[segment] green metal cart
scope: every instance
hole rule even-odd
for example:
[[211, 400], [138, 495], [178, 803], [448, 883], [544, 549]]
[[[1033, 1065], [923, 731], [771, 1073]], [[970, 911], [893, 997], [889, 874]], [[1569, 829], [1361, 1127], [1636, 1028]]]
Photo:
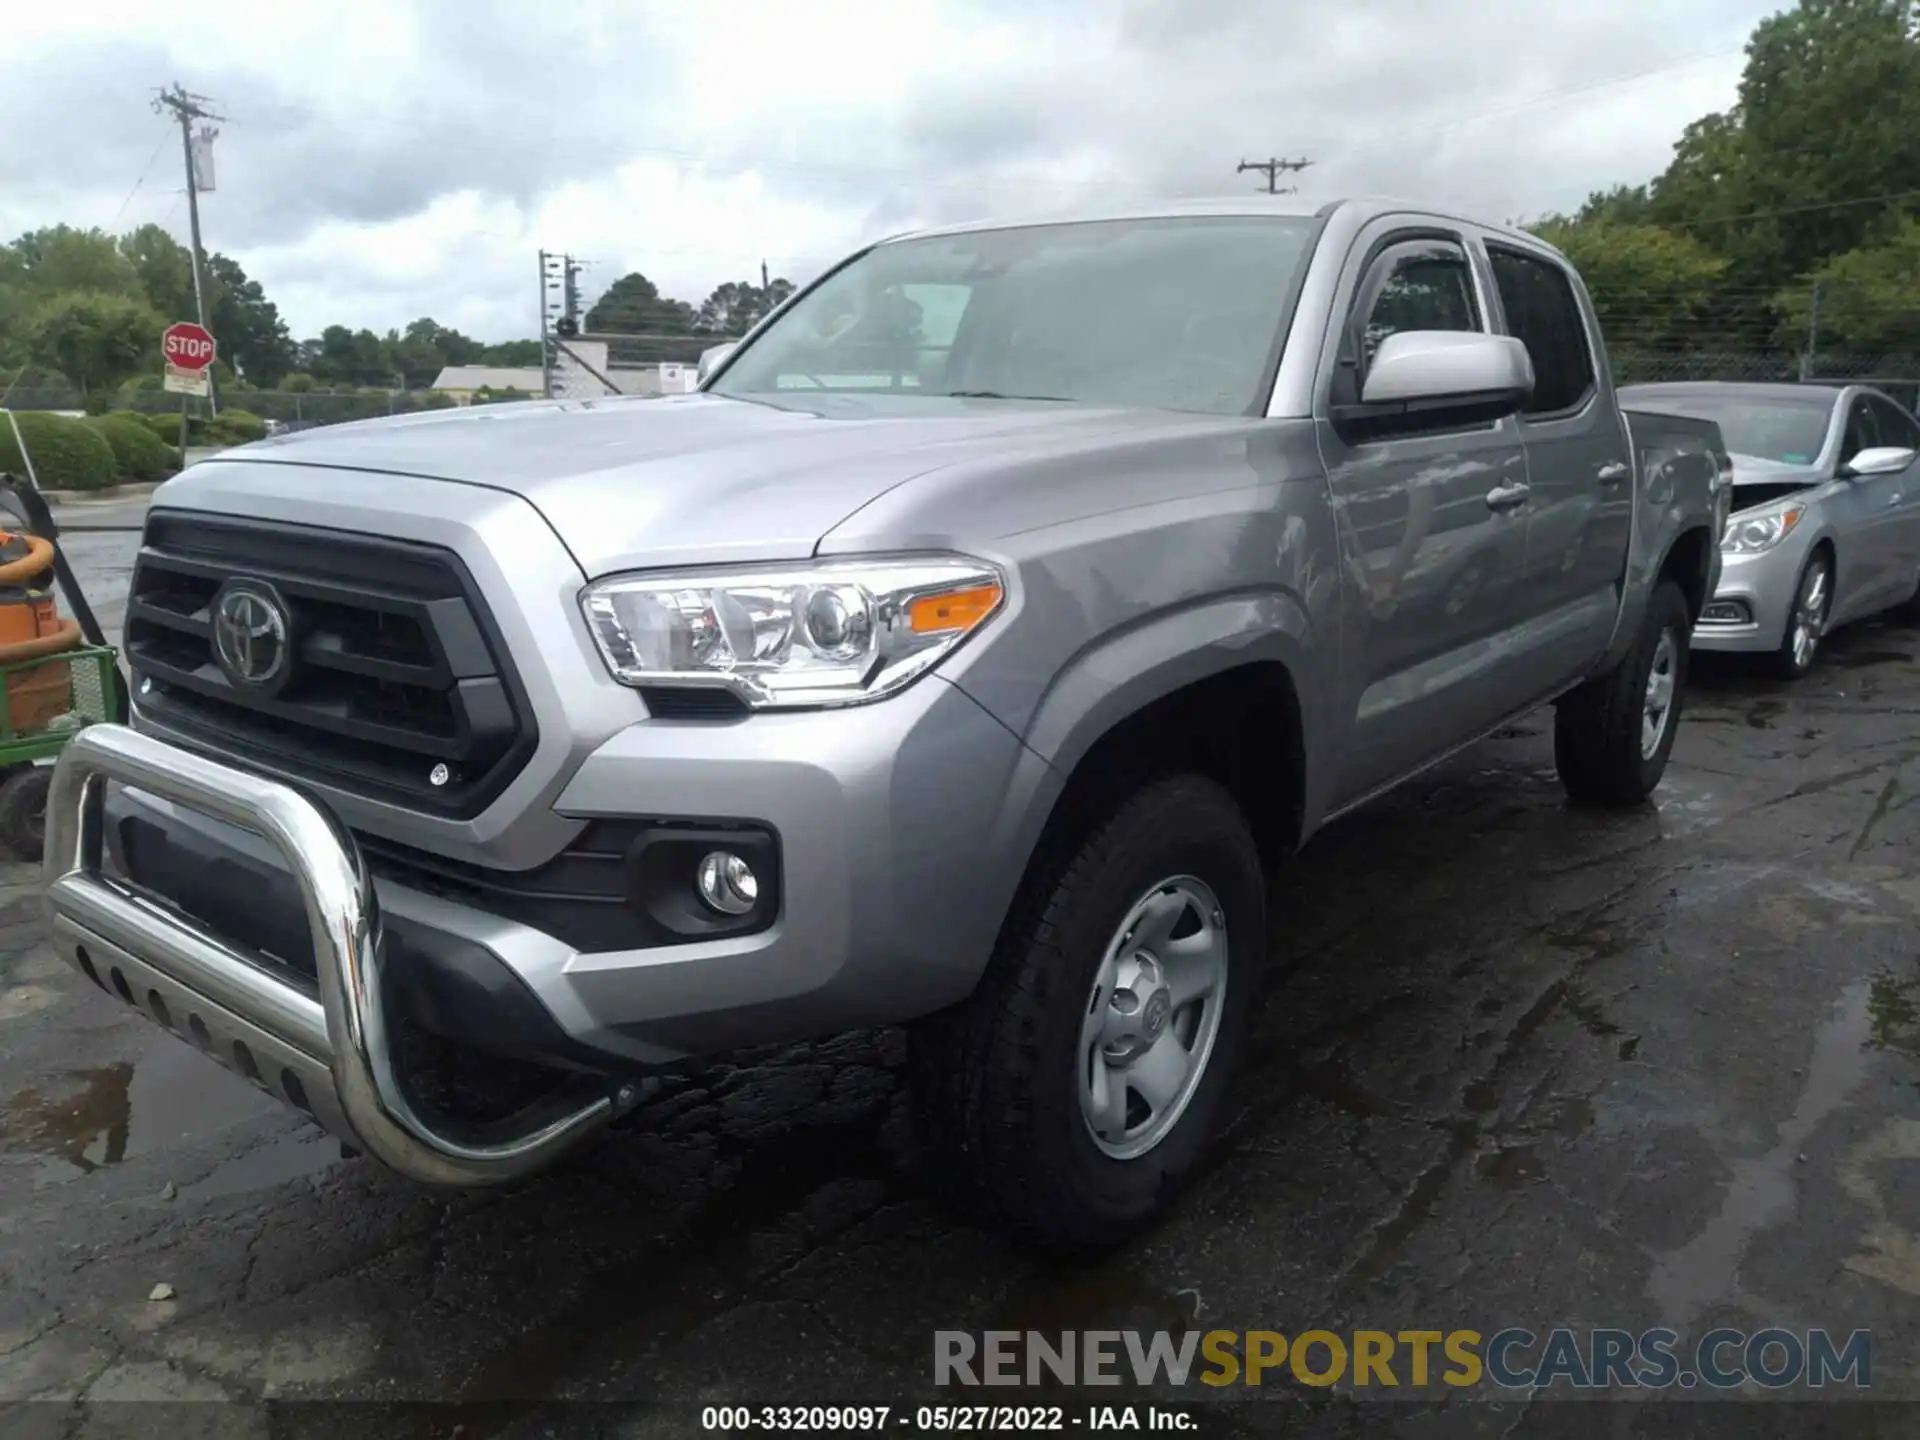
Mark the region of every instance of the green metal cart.
[[[44, 844], [44, 814], [53, 763], [70, 737], [87, 724], [102, 721], [127, 722], [129, 697], [116, 657], [59, 543], [58, 529], [48, 505], [38, 487], [31, 456], [11, 412], [0, 408], [27, 474], [25, 479], [0, 472], [0, 528], [18, 528], [54, 543], [53, 573], [67, 612], [80, 623], [83, 645], [52, 655], [0, 665], [0, 843], [24, 860], [40, 860]], [[39, 730], [19, 731], [11, 724], [13, 694], [55, 666], [67, 666], [68, 705]]]

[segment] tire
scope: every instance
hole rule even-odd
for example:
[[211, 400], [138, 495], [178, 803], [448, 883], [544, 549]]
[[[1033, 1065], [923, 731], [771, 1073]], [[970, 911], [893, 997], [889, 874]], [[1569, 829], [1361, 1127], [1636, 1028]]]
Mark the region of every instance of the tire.
[[[1070, 817], [1034, 860], [984, 976], [967, 1002], [919, 1023], [910, 1034], [909, 1067], [918, 1132], [937, 1187], [974, 1216], [1050, 1253], [1089, 1253], [1119, 1244], [1158, 1218], [1192, 1176], [1213, 1136], [1244, 1040], [1265, 945], [1265, 884], [1256, 844], [1233, 798], [1211, 779], [1183, 775], [1155, 780]], [[1145, 907], [1148, 915], [1131, 933], [1148, 937], [1171, 925], [1171, 944], [1207, 941], [1200, 911], [1209, 904], [1225, 942], [1218, 947], [1218, 982], [1210, 996], [1182, 1003], [1156, 979], [1195, 984], [1194, 944], [1165, 966], [1140, 964], [1121, 926]], [[1170, 1041], [1190, 1063], [1183, 1087], [1165, 1083], [1177, 1062], [1160, 1048]], [[1107, 1136], [1096, 1139], [1093, 1111], [1101, 1112]], [[1136, 1071], [1131, 1063], [1148, 1050], [1158, 1055]], [[1167, 1102], [1153, 1106], [1143, 1076]], [[1099, 1108], [1096, 1093], [1119, 1102]]]
[[[1650, 598], [1638, 637], [1626, 658], [1610, 672], [1587, 682], [1558, 701], [1555, 724], [1555, 762], [1566, 793], [1576, 804], [1615, 807], [1635, 806], [1648, 798], [1663, 777], [1678, 730], [1687, 677], [1691, 615], [1685, 596], [1674, 581], [1661, 581]], [[1656, 734], [1649, 741], [1652, 710], [1649, 683], [1658, 665], [1665, 676], [1666, 705]]]
[[52, 766], [28, 766], [20, 767], [0, 783], [0, 837], [19, 859], [36, 862], [43, 858], [45, 835], [45, 811], [52, 775]]
[[[1769, 667], [1779, 679], [1793, 681], [1802, 678], [1812, 669], [1831, 612], [1835, 566], [1832, 555], [1827, 550], [1817, 550], [1809, 558], [1796, 581], [1793, 601], [1778, 649], [1769, 657]], [[1813, 604], [1812, 631], [1802, 637], [1803, 612], [1809, 604]], [[1817, 581], [1819, 588], [1818, 598], [1814, 600], [1810, 594]]]

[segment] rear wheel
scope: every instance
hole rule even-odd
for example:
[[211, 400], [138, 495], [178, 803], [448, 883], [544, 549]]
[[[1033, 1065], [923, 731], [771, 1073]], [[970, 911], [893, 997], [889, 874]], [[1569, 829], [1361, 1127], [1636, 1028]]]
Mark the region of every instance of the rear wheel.
[[1243, 1043], [1264, 936], [1264, 878], [1254, 841], [1232, 797], [1208, 778], [1183, 776], [1152, 782], [1116, 802], [1091, 808], [1036, 861], [984, 978], [968, 1001], [915, 1027], [910, 1048], [916, 1119], [943, 1190], [984, 1218], [1052, 1251], [1089, 1251], [1119, 1243], [1158, 1217], [1192, 1175], [1219, 1120], [1223, 1098]]
[[1609, 673], [1583, 684], [1557, 702], [1555, 725], [1556, 767], [1570, 798], [1580, 804], [1623, 806], [1641, 803], [1654, 791], [1663, 775], [1678, 731], [1688, 667], [1691, 612], [1678, 584], [1662, 580], [1650, 598], [1635, 645], [1624, 660]]
[[1782, 679], [1797, 680], [1811, 670], [1830, 614], [1834, 568], [1831, 556], [1824, 550], [1818, 550], [1810, 557], [1799, 578], [1780, 646], [1772, 655], [1772, 668]]

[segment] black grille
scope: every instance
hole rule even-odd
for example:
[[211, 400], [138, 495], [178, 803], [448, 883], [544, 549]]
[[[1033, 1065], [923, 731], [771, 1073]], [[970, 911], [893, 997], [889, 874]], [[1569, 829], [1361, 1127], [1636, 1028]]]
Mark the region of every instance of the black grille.
[[717, 720], [745, 718], [750, 712], [747, 704], [734, 692], [720, 688], [698, 687], [677, 690], [657, 687], [644, 687], [640, 692], [651, 717], [658, 719]]
[[[301, 527], [153, 513], [133, 575], [124, 633], [136, 684], [153, 682], [138, 698], [143, 713], [155, 724], [189, 743], [246, 759], [261, 768], [432, 813], [463, 817], [479, 812], [522, 768], [537, 739], [529, 705], [470, 577], [455, 555], [437, 547]], [[294, 662], [285, 684], [271, 693], [234, 685], [213, 656], [210, 606], [221, 584], [237, 577], [268, 581], [284, 600], [291, 622]], [[437, 787], [430, 778], [442, 762], [451, 774]]]

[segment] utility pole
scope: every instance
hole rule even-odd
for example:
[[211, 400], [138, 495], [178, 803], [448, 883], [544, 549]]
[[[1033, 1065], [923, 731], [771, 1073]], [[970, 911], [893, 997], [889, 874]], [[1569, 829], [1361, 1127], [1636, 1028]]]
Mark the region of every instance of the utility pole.
[[[205, 97], [189, 93], [176, 81], [171, 91], [164, 89], [157, 92], [153, 107], [156, 114], [169, 109], [177, 119], [181, 130], [185, 167], [190, 226], [192, 275], [198, 323], [211, 334], [203, 271], [203, 254], [197, 198], [200, 185], [194, 161], [192, 125], [195, 120], [224, 122], [225, 118], [206, 108], [211, 102]], [[209, 413], [218, 415], [217, 380], [209, 366]]]
[[1267, 176], [1267, 194], [1292, 193], [1294, 186], [1285, 191], [1280, 190], [1277, 182], [1280, 173], [1302, 171], [1314, 162], [1306, 159], [1286, 160], [1271, 158], [1265, 161], [1241, 161], [1235, 173], [1251, 171], [1262, 172]]
[[1807, 347], [1800, 366], [1799, 379], [1803, 382], [1811, 380], [1816, 367], [1818, 336], [1822, 297], [1822, 283], [1816, 280], [1812, 287]]
[[763, 259], [760, 264], [762, 280], [762, 289], [763, 293], [770, 289], [770, 282], [767, 262]]

